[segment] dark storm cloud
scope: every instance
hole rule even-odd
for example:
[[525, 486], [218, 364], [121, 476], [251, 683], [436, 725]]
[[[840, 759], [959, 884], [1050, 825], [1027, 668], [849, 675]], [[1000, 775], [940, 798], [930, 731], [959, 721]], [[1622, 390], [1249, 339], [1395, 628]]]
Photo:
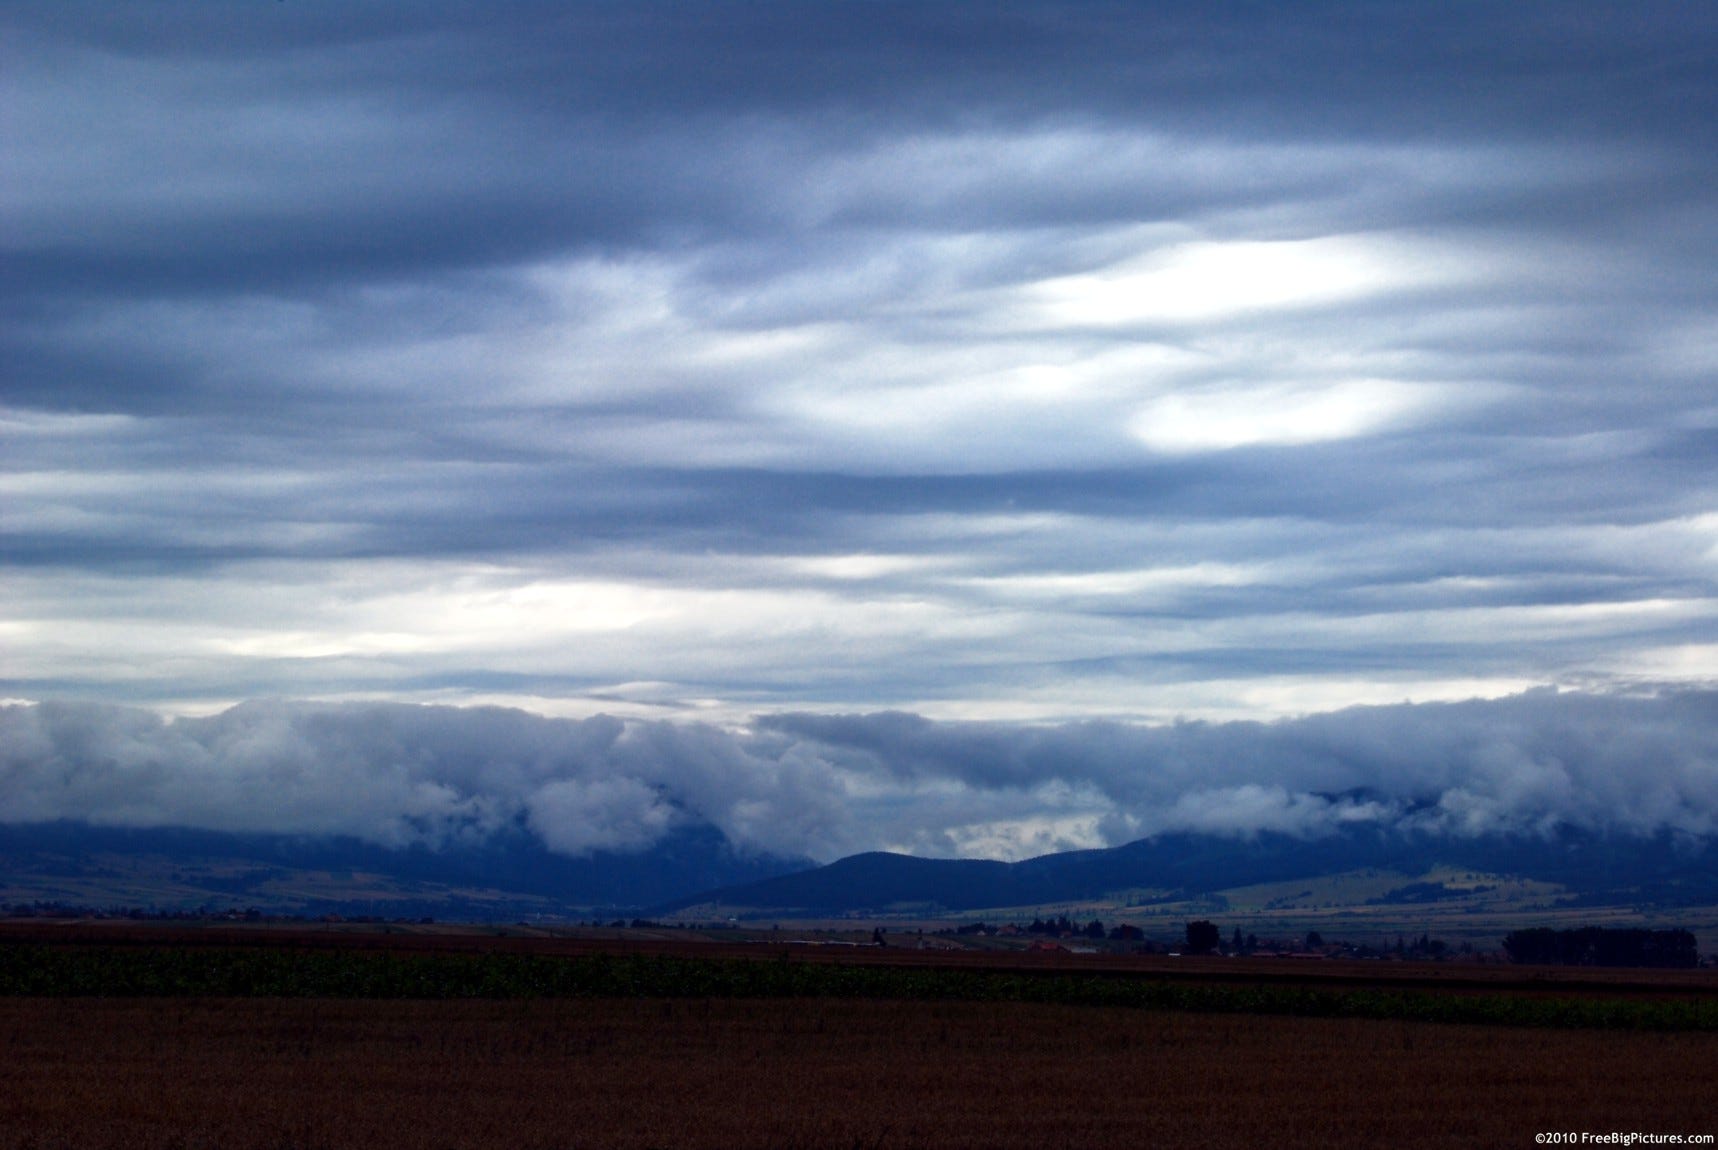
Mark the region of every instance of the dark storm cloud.
[[1098, 721], [1036, 728], [1007, 723], [937, 723], [910, 714], [772, 716], [747, 733], [693, 723], [547, 720], [515, 711], [378, 705], [249, 703], [217, 716], [166, 723], [147, 711], [62, 704], [0, 709], [0, 796], [11, 821], [76, 818], [115, 826], [185, 825], [229, 830], [351, 834], [389, 845], [477, 840], [522, 823], [563, 853], [644, 848], [687, 822], [713, 822], [743, 847], [832, 857], [878, 846], [941, 854], [1026, 854], [1071, 846], [1114, 844], [1177, 829], [1247, 836], [1264, 829], [1317, 838], [1358, 822], [1460, 836], [1576, 828], [1619, 834], [1712, 834], [1718, 823], [1718, 697], [1698, 691], [1634, 698], [1536, 692], [1489, 702], [1351, 709], [1297, 721], [1144, 727]]
[[[855, 159], [906, 133], [1066, 122], [1148, 128], [1241, 142], [1384, 145], [1345, 176], [1400, 185], [1403, 147], [1468, 141], [1513, 151], [1516, 173], [1441, 204], [1413, 188], [1391, 190], [1420, 221], [1559, 214], [1558, 199], [1519, 174], [1549, 160], [1544, 145], [1588, 139], [1637, 147], [1642, 167], [1589, 173], [1563, 192], [1582, 227], [1618, 218], [1616, 201], [1697, 192], [1712, 140], [1714, 18], [1695, 6], [1468, 5], [1460, 14], [1414, 5], [1253, 7], [994, 5], [982, 15], [917, 4], [752, 5], [718, 10], [671, 6], [413, 5], [410, 11], [303, 3], [281, 8], [181, 5], [115, 12], [110, 5], [21, 5], [10, 10], [15, 132], [27, 150], [13, 177], [26, 230], [11, 243], [10, 274], [26, 290], [137, 292], [284, 290], [514, 262], [578, 246], [647, 245], [673, 236], [773, 232], [809, 222], [796, 180], [818, 159]], [[1172, 180], [1145, 169], [963, 182], [948, 172], [908, 172], [896, 189], [861, 180], [861, 195], [828, 201], [831, 216], [950, 227], [1056, 225], [1199, 215], [1293, 198], [1366, 203], [1369, 191], [1265, 166], [1251, 181], [1200, 180], [1197, 149]], [[1668, 141], [1676, 155], [1671, 172], [1651, 152]]]

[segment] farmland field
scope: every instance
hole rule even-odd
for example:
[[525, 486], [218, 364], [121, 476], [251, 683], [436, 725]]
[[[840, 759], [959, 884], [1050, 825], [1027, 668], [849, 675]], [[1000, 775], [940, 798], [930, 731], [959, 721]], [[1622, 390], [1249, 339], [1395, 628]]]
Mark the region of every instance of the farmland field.
[[1160, 1013], [1018, 1004], [827, 1000], [612, 1000], [488, 1001], [0, 999], [0, 1147], [372, 1147], [952, 1147], [1189, 1145], [1231, 1147], [1361, 1144], [1407, 1147], [1529, 1145], [1538, 1130], [1701, 1132], [1713, 1129], [1710, 1089], [1718, 1035], [1546, 1030], [1329, 1019]]
[[[126, 930], [11, 931], [0, 937], [0, 1147], [267, 1148], [589, 1147], [1432, 1146], [1529, 1146], [1540, 1131], [1714, 1134], [1710, 1068], [1718, 1063], [1712, 972], [1606, 972], [1363, 964], [1118, 961], [1100, 978], [1101, 959], [1073, 956], [1024, 974], [1017, 959], [811, 948], [802, 955], [755, 948], [598, 940]], [[1426, 1017], [1491, 1017], [1510, 1025], [1424, 1021]], [[80, 981], [137, 979], [131, 994]]]

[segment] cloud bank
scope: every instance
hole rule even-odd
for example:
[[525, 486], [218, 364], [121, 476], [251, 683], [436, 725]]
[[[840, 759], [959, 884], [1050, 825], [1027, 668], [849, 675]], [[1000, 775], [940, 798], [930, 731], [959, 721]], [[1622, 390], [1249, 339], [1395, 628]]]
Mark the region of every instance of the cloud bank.
[[1563, 826], [1623, 835], [1718, 833], [1718, 693], [1682, 691], [1637, 698], [1537, 691], [1498, 700], [1356, 708], [1289, 721], [1141, 725], [1099, 721], [1046, 725], [935, 721], [905, 713], [766, 715], [747, 728], [610, 718], [552, 719], [512, 710], [385, 704], [248, 703], [211, 717], [165, 720], [141, 709], [69, 703], [0, 708], [0, 808], [11, 823], [75, 818], [101, 824], [357, 836], [383, 845], [475, 843], [522, 825], [559, 853], [644, 850], [679, 825], [713, 823], [740, 848], [830, 859], [873, 848], [927, 855], [1016, 859], [1060, 849], [1112, 845], [1177, 829], [1241, 836], [1267, 830], [1315, 839], [1354, 824], [1407, 827], [1444, 835], [1543, 834]]

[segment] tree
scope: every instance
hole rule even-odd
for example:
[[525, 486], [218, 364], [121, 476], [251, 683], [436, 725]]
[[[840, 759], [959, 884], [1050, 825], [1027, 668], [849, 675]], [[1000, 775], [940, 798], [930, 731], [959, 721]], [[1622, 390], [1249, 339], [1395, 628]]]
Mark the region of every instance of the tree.
[[1191, 954], [1208, 954], [1218, 949], [1221, 942], [1221, 934], [1219, 928], [1213, 923], [1203, 919], [1186, 923], [1186, 951]]
[[1503, 946], [1511, 962], [1595, 966], [1693, 967], [1698, 964], [1696, 940], [1690, 931], [1678, 929], [1664, 930], [1589, 927], [1559, 930], [1541, 927], [1514, 931], [1504, 938]]

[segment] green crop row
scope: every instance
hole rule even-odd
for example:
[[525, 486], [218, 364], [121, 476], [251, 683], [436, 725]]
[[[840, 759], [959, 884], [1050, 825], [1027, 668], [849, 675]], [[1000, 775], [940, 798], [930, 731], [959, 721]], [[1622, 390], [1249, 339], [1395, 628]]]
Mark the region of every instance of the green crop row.
[[568, 997], [718, 998], [868, 998], [1041, 1003], [1202, 1012], [1268, 1014], [1556, 1027], [1718, 1031], [1718, 998], [1643, 999], [1595, 996], [1559, 996], [1204, 984], [1065, 973], [1027, 974], [759, 960], [642, 956], [537, 957], [505, 954], [425, 955], [279, 949], [69, 947], [0, 945], [0, 995], [49, 997], [305, 997], [376, 999], [518, 999]]

